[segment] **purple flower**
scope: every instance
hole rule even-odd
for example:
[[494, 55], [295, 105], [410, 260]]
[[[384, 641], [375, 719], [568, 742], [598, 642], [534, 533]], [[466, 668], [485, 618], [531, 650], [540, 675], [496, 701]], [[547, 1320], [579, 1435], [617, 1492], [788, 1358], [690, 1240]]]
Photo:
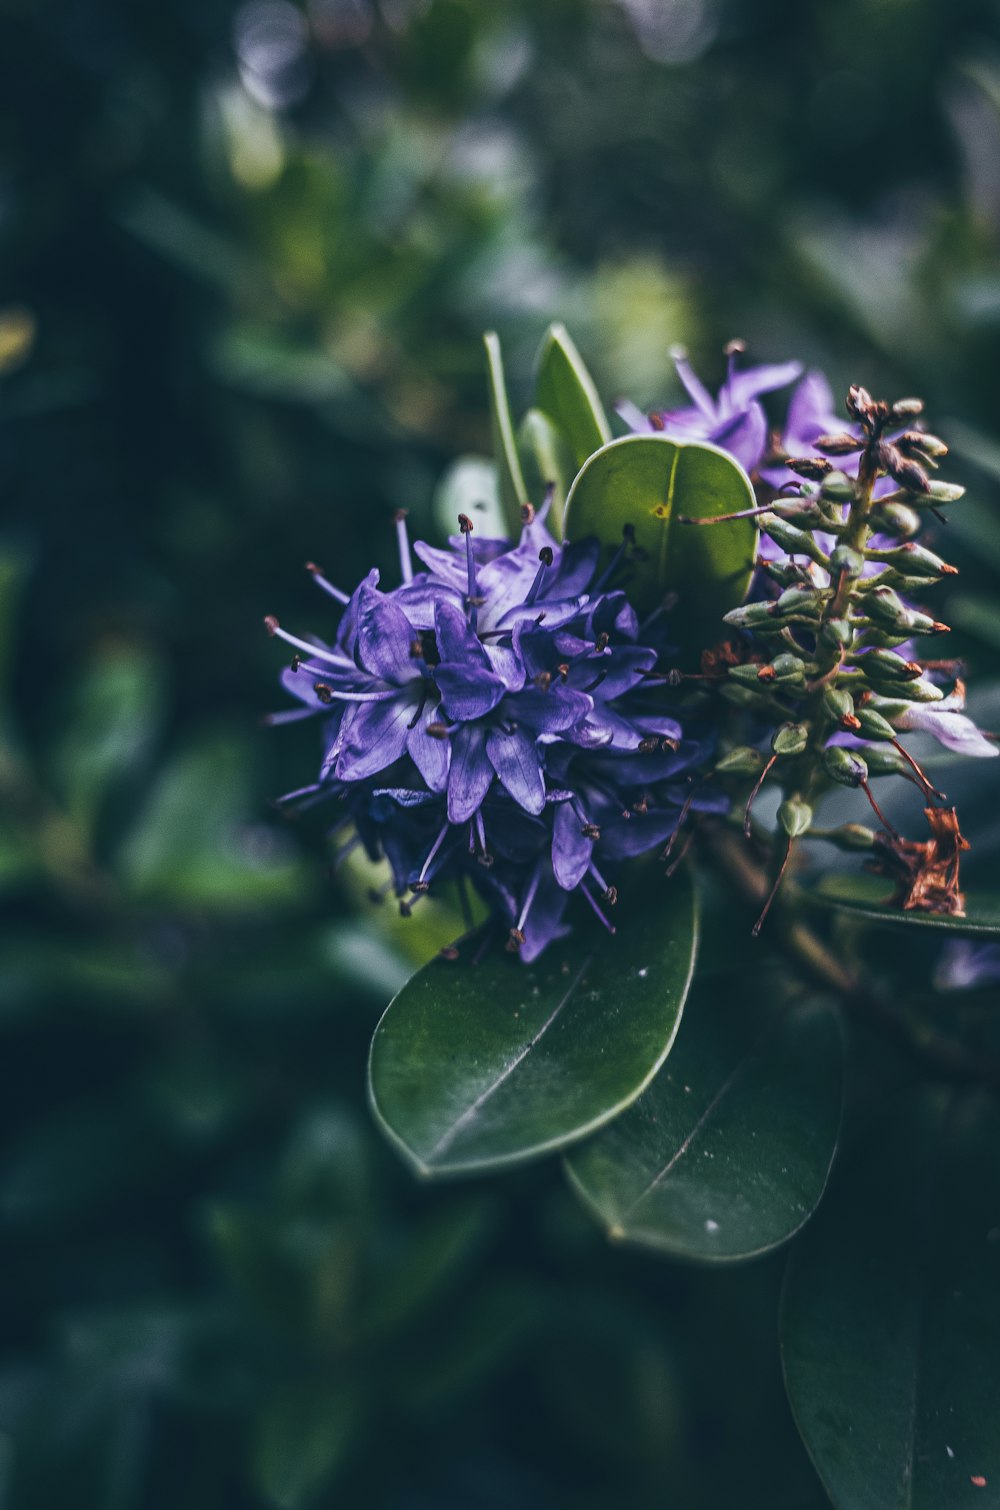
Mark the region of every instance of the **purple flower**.
[[403, 518], [399, 522], [402, 585], [386, 593], [373, 570], [349, 598], [312, 567], [315, 581], [342, 608], [339, 628], [329, 643], [297, 638], [269, 618], [267, 628], [296, 651], [281, 680], [302, 708], [275, 716], [276, 721], [313, 717], [321, 721], [324, 752], [318, 780], [285, 799], [307, 807], [331, 797], [373, 858], [387, 858], [399, 897], [450, 881], [470, 881], [504, 916], [523, 958], [530, 961], [565, 930], [563, 916], [571, 893], [581, 894], [606, 927], [616, 893], [603, 868], [662, 844], [675, 831], [684, 807], [720, 808], [719, 798], [692, 788], [691, 772], [707, 758], [707, 745], [685, 737], [676, 716], [663, 706], [664, 688], [652, 679], [658, 649], [640, 642], [639, 624], [623, 593], [612, 586], [613, 566], [597, 577], [598, 543], [558, 544], [545, 527], [543, 510], [526, 522], [518, 542], [478, 539], [464, 515], [447, 551], [418, 543], [414, 550], [425, 570], [414, 572]]
[[695, 374], [683, 350], [675, 350], [673, 355], [677, 372], [692, 402], [685, 408], [646, 415], [633, 404], [623, 400], [616, 410], [633, 431], [640, 433], [662, 433], [681, 440], [706, 440], [726, 450], [749, 472], [758, 467], [767, 449], [768, 427], [765, 412], [759, 401], [761, 395], [785, 387], [801, 373], [801, 365], [796, 362], [760, 366], [739, 371], [736, 359], [743, 349], [741, 343], [733, 342], [727, 348], [728, 376], [714, 399]]
[[993, 944], [977, 944], [967, 939], [948, 940], [943, 950], [934, 973], [934, 985], [942, 990], [967, 990], [1000, 982], [1000, 946]]
[[995, 744], [990, 742], [969, 717], [961, 711], [965, 704], [965, 689], [962, 681], [957, 681], [952, 692], [935, 702], [901, 704], [900, 711], [892, 716], [895, 727], [902, 731], [918, 731], [930, 734], [949, 750], [962, 755], [984, 758], [995, 758], [1000, 752]]

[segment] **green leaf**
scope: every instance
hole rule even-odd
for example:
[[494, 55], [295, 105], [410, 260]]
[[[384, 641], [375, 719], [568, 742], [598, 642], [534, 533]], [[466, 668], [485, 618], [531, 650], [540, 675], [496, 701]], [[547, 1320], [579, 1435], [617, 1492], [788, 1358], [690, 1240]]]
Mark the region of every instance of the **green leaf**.
[[927, 1090], [890, 1108], [885, 1124], [844, 1173], [791, 1259], [782, 1307], [781, 1342], [786, 1383], [795, 1419], [826, 1490], [838, 1510], [942, 1510], [976, 1503], [975, 1482], [982, 1477], [995, 1495], [1000, 1473], [1000, 1230], [997, 1226], [1000, 1159], [1000, 1107], [981, 1093]]
[[290, 1388], [267, 1406], [258, 1419], [253, 1455], [255, 1481], [267, 1500], [282, 1510], [291, 1510], [313, 1499], [317, 1491], [333, 1477], [357, 1436], [361, 1409], [356, 1390], [349, 1386], [325, 1386], [312, 1383]]
[[697, 650], [717, 642], [725, 633], [722, 616], [743, 600], [751, 577], [758, 533], [752, 521], [743, 519], [705, 527], [680, 523], [681, 518], [709, 518], [754, 507], [755, 499], [750, 479], [727, 453], [707, 443], [681, 443], [660, 435], [630, 435], [612, 442], [589, 458], [572, 485], [566, 507], [566, 535], [576, 540], [595, 535], [605, 546], [606, 560], [620, 547], [626, 527], [634, 529], [636, 550], [631, 556], [625, 586], [632, 604], [641, 614], [653, 610], [669, 594], [677, 594], [678, 605], [671, 617], [672, 633], [683, 636], [684, 648]]
[[433, 501], [434, 520], [442, 535], [454, 534], [458, 527], [458, 515], [463, 512], [471, 518], [478, 534], [492, 538], [504, 537], [507, 528], [500, 502], [497, 465], [488, 458], [470, 454], [456, 458], [444, 472], [435, 489]]
[[549, 416], [567, 441], [578, 469], [596, 451], [611, 440], [611, 430], [594, 382], [565, 327], [558, 323], [550, 326], [539, 350], [535, 390], [535, 406]]
[[500, 342], [495, 332], [487, 332], [484, 336], [494, 447], [499, 476], [500, 496], [509, 533], [513, 539], [518, 537], [521, 529], [520, 509], [529, 501], [517, 448], [506, 388]]
[[647, 886], [644, 901], [622, 899], [618, 934], [595, 937], [593, 923], [581, 922], [568, 940], [551, 945], [539, 961], [528, 967], [498, 947], [475, 965], [473, 943], [459, 961], [437, 960], [418, 972], [391, 1003], [373, 1035], [369, 1069], [370, 1100], [385, 1131], [420, 1174], [427, 1176], [496, 1168], [521, 1162], [567, 1146], [621, 1113], [641, 1093], [665, 1059], [674, 1040], [693, 969], [697, 931], [695, 900], [689, 879], [682, 875], [668, 887]]
[[855, 914], [869, 921], [892, 926], [931, 928], [959, 936], [1000, 936], [1000, 893], [966, 893], [966, 912], [964, 917], [950, 916], [912, 910], [908, 911], [888, 904], [894, 890], [892, 882], [885, 878], [863, 873], [834, 873], [824, 877], [806, 892], [809, 898], [823, 905]]
[[540, 503], [548, 489], [552, 487], [552, 501], [547, 523], [556, 538], [562, 538], [566, 496], [577, 470], [567, 442], [559, 430], [542, 410], [528, 409], [519, 429], [519, 441], [529, 495]]
[[747, 1259], [785, 1242], [807, 1221], [822, 1197], [837, 1145], [842, 1099], [842, 1048], [837, 1018], [829, 1009], [808, 1006], [791, 1013], [752, 1009], [743, 992], [707, 996], [696, 992], [669, 1063], [626, 1113], [567, 1157], [570, 1184], [614, 1238], [687, 1258], [710, 1261]]

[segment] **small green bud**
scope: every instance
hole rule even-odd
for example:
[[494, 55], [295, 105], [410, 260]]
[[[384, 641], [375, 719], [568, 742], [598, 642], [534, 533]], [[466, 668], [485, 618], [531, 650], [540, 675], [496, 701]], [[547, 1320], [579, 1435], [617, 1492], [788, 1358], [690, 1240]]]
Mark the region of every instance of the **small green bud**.
[[724, 615], [724, 621], [734, 627], [745, 630], [760, 629], [771, 625], [773, 616], [772, 611], [773, 605], [764, 601], [741, 605]]
[[929, 703], [940, 701], [944, 695], [940, 688], [925, 678], [922, 677], [905, 683], [897, 689], [900, 696], [904, 698], [909, 702]]
[[911, 630], [893, 632], [879, 629], [868, 629], [867, 634], [868, 642], [873, 646], [888, 649], [896, 649], [907, 643], [912, 632]]
[[761, 681], [771, 681], [780, 685], [799, 684], [805, 680], [805, 661], [790, 652], [784, 652], [775, 657], [771, 666], [774, 675], [770, 677], [765, 676], [766, 666], [759, 669], [758, 676]]
[[891, 627], [909, 628], [910, 611], [891, 587], [880, 586], [865, 594], [861, 600], [863, 610], [874, 622]]
[[761, 707], [761, 690], [759, 685], [752, 687], [728, 680], [720, 686], [718, 695], [727, 702], [741, 708], [749, 708], [754, 710], [759, 714]]
[[907, 766], [902, 756], [892, 747], [874, 746], [866, 749], [865, 759], [872, 777], [891, 775], [900, 775], [907, 773]]
[[[874, 530], [900, 539], [907, 540], [916, 535], [922, 527], [922, 521], [917, 511], [903, 504], [881, 501], [871, 517], [871, 523]], [[879, 557], [886, 560], [889, 552]]]
[[856, 752], [840, 746], [828, 746], [823, 753], [823, 766], [827, 775], [840, 784], [855, 788], [860, 786], [868, 778], [868, 765]]
[[864, 825], [856, 823], [846, 823], [824, 836], [840, 849], [852, 852], [871, 850], [874, 846], [876, 836], [873, 830]]
[[892, 416], [896, 419], [903, 419], [920, 415], [924, 409], [924, 403], [922, 399], [915, 397], [907, 397], [895, 401], [892, 406]]
[[818, 554], [825, 556], [820, 550], [813, 538], [808, 532], [780, 518], [775, 513], [768, 513], [760, 516], [758, 523], [761, 530], [790, 555], [805, 555], [814, 557]]
[[811, 827], [813, 816], [812, 808], [806, 803], [796, 798], [791, 798], [782, 802], [778, 810], [778, 823], [791, 840], [804, 833]]
[[756, 663], [749, 663], [743, 665], [733, 666], [728, 669], [729, 678], [743, 685], [757, 686], [759, 678], [760, 665]]
[[824, 478], [821, 490], [821, 497], [837, 503], [849, 502], [854, 498], [856, 489], [856, 482], [841, 471], [833, 471]]
[[867, 706], [861, 706], [856, 711], [856, 717], [860, 725], [858, 732], [862, 738], [879, 741], [892, 741], [896, 736], [895, 731], [887, 719], [873, 709]]
[[870, 680], [881, 682], [904, 682], [916, 680], [921, 674], [921, 669], [917, 663], [905, 660], [893, 651], [875, 648], [858, 657], [857, 662]]
[[774, 754], [781, 757], [790, 757], [800, 755], [806, 748], [808, 743], [809, 731], [808, 727], [799, 723], [784, 723], [776, 730], [772, 739], [771, 747]]
[[787, 617], [794, 614], [815, 618], [819, 616], [822, 607], [819, 595], [814, 588], [807, 586], [792, 586], [783, 591], [773, 606], [773, 611], [776, 618]]
[[931, 481], [929, 485], [929, 495], [931, 502], [935, 504], [955, 502], [959, 500], [965, 495], [966, 489], [959, 485], [938, 481]]
[[841, 618], [828, 620], [821, 628], [819, 632], [820, 643], [825, 647], [830, 649], [845, 650], [851, 646], [853, 639], [853, 628], [849, 621]]
[[751, 746], [741, 746], [730, 751], [717, 761], [715, 769], [718, 774], [756, 776], [764, 765], [764, 757], [761, 752]]
[[854, 714], [854, 702], [849, 691], [829, 685], [823, 689], [823, 699], [824, 705], [829, 714], [839, 723], [845, 718]]
[[861, 577], [866, 563], [862, 554], [844, 545], [838, 545], [830, 556], [830, 568], [832, 576], [837, 577], [845, 573], [850, 580], [855, 580]]

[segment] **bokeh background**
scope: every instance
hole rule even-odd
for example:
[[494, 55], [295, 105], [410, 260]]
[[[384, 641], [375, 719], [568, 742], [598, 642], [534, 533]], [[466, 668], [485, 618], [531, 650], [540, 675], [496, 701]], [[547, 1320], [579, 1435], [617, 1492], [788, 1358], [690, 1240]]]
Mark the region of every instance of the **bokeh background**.
[[1000, 4], [983, 0], [188, 0], [0, 0], [0, 892], [5, 918], [0, 955], [0, 1503], [8, 1510], [75, 1504], [94, 1510], [357, 1506], [410, 1510], [744, 1505], [799, 1510], [824, 1504], [784, 1406], [773, 1326], [781, 1260], [709, 1275], [610, 1250], [571, 1203], [554, 1164], [480, 1185], [418, 1189], [369, 1127], [363, 1092], [365, 1043], [388, 996], [449, 920], [402, 921], [366, 903], [358, 873], [332, 874], [322, 832], [281, 822], [267, 797], [312, 778], [312, 729], [261, 730], [281, 659], [260, 626], [263, 613], [322, 631], [323, 608], [300, 565], [311, 557], [347, 588], [375, 562], [393, 571], [393, 510], [407, 507], [417, 536], [437, 536], [449, 511], [449, 464], [489, 449], [479, 332], [501, 331], [515, 401], [526, 397], [533, 353], [549, 320], [565, 320], [604, 390], [648, 404], [677, 396], [667, 351], [683, 341], [709, 377], [721, 376], [723, 341], [738, 334], [762, 360], [796, 356], [889, 395], [923, 393], [971, 491], [940, 542], [964, 573], [936, 605], [987, 691], [1000, 663]]

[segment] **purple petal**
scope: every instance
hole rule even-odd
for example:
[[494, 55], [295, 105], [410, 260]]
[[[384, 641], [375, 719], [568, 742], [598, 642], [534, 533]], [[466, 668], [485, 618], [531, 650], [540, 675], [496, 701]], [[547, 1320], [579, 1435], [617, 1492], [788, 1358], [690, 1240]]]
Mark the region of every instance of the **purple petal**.
[[555, 682], [546, 692], [534, 687], [527, 687], [521, 692], [509, 697], [503, 709], [517, 722], [524, 724], [537, 733], [554, 733], [568, 730], [587, 716], [594, 707], [594, 698]]
[[451, 755], [449, 775], [447, 808], [449, 821], [458, 824], [468, 821], [481, 805], [493, 779], [493, 769], [487, 756], [485, 735], [481, 729], [468, 725], [459, 729], [451, 741]]
[[414, 703], [408, 695], [402, 694], [387, 701], [375, 701], [356, 704], [341, 726], [341, 742], [335, 765], [335, 773], [339, 780], [357, 781], [374, 775], [390, 766], [404, 754], [407, 742], [408, 724], [414, 712]]
[[483, 717], [496, 707], [506, 690], [503, 680], [493, 671], [484, 647], [466, 621], [463, 613], [450, 603], [440, 603], [435, 618], [435, 631], [441, 662], [434, 670], [435, 679], [442, 695], [442, 705], [448, 717], [457, 721], [466, 722]]
[[654, 433], [654, 426], [648, 415], [629, 399], [620, 399], [614, 405], [615, 411], [633, 433]]
[[749, 472], [755, 469], [763, 456], [767, 441], [767, 421], [763, 410], [758, 403], [753, 402], [745, 409], [711, 431], [710, 440], [728, 452]]
[[423, 715], [412, 728], [408, 729], [406, 745], [409, 755], [432, 792], [441, 793], [447, 789], [450, 760], [450, 741], [446, 738], [437, 738], [427, 733]]
[[358, 660], [371, 674], [395, 685], [402, 685], [420, 675], [418, 664], [410, 653], [415, 637], [414, 629], [404, 612], [392, 598], [370, 588], [360, 599], [358, 613], [357, 652]]
[[717, 411], [715, 403], [705, 387], [694, 372], [686, 355], [682, 353], [675, 353], [674, 357], [675, 367], [679, 377], [697, 410], [711, 422], [715, 419]]
[[518, 729], [510, 733], [494, 729], [488, 733], [486, 743], [487, 753], [494, 769], [502, 784], [514, 800], [527, 811], [536, 815], [541, 813], [545, 804], [545, 789], [539, 760], [533, 739]]
[[897, 722], [898, 727], [905, 730], [919, 730], [930, 734], [948, 749], [965, 756], [984, 758], [994, 758], [1000, 753], [997, 746], [988, 740], [968, 716], [956, 710], [941, 709], [939, 705], [911, 705]]
[[763, 364], [741, 371], [734, 371], [720, 394], [720, 403], [727, 403], [731, 411], [744, 409], [761, 394], [772, 392], [794, 382], [802, 372], [802, 364], [794, 361], [777, 364]]
[[583, 833], [583, 826], [579, 816], [570, 802], [564, 802], [557, 807], [553, 825], [552, 850], [552, 862], [554, 874], [559, 885], [566, 890], [573, 890], [580, 884], [591, 862], [594, 841]]
[[567, 935], [571, 929], [561, 921], [570, 895], [557, 884], [547, 861], [539, 861], [540, 875], [532, 904], [523, 926], [524, 940], [520, 950], [520, 959], [528, 965], [551, 943]]

